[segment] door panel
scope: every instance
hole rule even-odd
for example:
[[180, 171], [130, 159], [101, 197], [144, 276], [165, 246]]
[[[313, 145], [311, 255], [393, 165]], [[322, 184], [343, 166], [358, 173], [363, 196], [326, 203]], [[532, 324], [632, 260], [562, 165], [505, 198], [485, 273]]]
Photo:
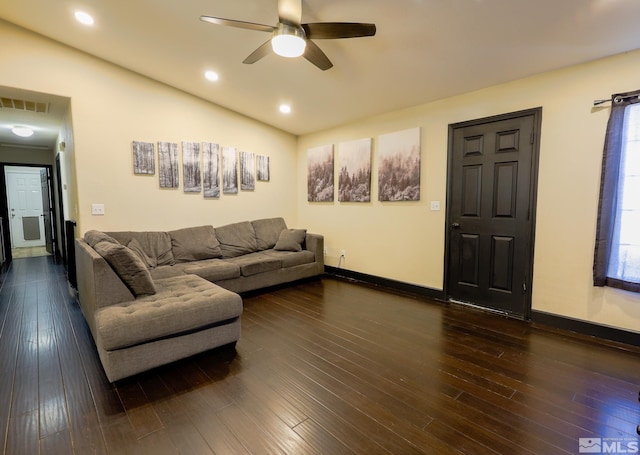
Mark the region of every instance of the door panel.
[[463, 301], [521, 316], [528, 315], [530, 303], [529, 285], [532, 265], [533, 206], [537, 157], [535, 137], [539, 126], [539, 110], [451, 126], [448, 218], [449, 228], [447, 243], [447, 293], [452, 300]]
[[6, 167], [7, 197], [9, 205], [10, 228], [13, 247], [22, 247], [45, 246], [44, 230], [40, 176], [38, 169], [32, 170], [21, 168], [12, 168]]

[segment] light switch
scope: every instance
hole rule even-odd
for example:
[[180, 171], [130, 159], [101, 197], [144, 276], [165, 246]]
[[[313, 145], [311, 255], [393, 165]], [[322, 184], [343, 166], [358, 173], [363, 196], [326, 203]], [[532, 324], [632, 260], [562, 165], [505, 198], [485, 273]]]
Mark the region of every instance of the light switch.
[[430, 207], [431, 211], [439, 211], [440, 209], [440, 201], [431, 201], [430, 203]]
[[93, 215], [104, 215], [105, 213], [105, 208], [104, 204], [92, 204], [91, 209], [92, 216]]

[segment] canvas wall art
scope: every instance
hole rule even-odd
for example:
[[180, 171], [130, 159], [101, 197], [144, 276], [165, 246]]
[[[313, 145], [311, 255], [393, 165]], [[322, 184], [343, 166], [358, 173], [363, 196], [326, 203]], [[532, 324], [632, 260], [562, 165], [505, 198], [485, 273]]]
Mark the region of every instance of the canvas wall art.
[[236, 148], [232, 147], [222, 147], [222, 169], [223, 191], [224, 194], [234, 194], [238, 193], [238, 175], [237, 171], [238, 163], [238, 156]]
[[202, 144], [203, 164], [203, 190], [205, 198], [220, 198], [219, 155], [219, 144], [206, 142]]
[[339, 198], [339, 202], [369, 202], [371, 198], [371, 138], [362, 139], [345, 142], [339, 144], [339, 180], [338, 184]]
[[333, 145], [325, 145], [308, 149], [307, 154], [307, 175], [308, 197], [309, 202], [334, 202], [334, 149]]
[[255, 173], [255, 154], [248, 152], [240, 152], [240, 161], [241, 189], [245, 191], [251, 191], [255, 190], [255, 182], [256, 178]]
[[257, 155], [256, 160], [256, 172], [258, 181], [269, 181], [270, 179], [269, 156]]
[[155, 174], [155, 152], [153, 143], [133, 141], [132, 145], [133, 153], [133, 166], [134, 174], [147, 175], [151, 175]]
[[160, 188], [178, 188], [179, 186], [178, 151], [178, 143], [162, 142], [158, 142], [158, 154], [159, 176], [159, 182]]
[[200, 157], [200, 143], [196, 142], [182, 142], [182, 152], [184, 192], [191, 193], [199, 193], [201, 190], [201, 180]]
[[378, 200], [383, 201], [420, 201], [420, 177], [421, 161], [420, 128], [414, 128], [379, 136], [378, 147]]

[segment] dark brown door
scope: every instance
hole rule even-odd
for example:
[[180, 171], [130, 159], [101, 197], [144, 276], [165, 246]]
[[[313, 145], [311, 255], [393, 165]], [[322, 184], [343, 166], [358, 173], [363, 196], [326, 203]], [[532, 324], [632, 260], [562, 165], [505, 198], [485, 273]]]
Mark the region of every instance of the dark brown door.
[[51, 179], [50, 176], [50, 170], [46, 168], [40, 170], [41, 182], [41, 191], [44, 223], [45, 239], [46, 251], [51, 254], [54, 254], [54, 239], [53, 220], [52, 215], [53, 207], [50, 188]]
[[450, 126], [450, 162], [448, 199], [447, 272], [446, 280], [448, 297], [452, 300], [466, 302], [528, 318], [530, 310], [534, 209], [537, 160], [537, 145], [541, 111], [539, 109], [454, 125]]

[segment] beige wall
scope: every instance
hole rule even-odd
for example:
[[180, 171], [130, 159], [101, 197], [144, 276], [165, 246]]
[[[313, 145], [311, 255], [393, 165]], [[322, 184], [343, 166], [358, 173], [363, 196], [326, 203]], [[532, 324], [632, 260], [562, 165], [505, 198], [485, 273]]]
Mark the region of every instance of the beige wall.
[[[309, 229], [326, 234], [327, 265], [337, 266], [340, 249], [345, 249], [347, 253], [343, 268], [436, 289], [443, 289], [448, 124], [542, 106], [542, 132], [539, 169], [533, 296], [533, 309], [630, 330], [640, 329], [640, 296], [611, 289], [593, 288], [591, 276], [603, 139], [609, 112], [608, 105], [593, 109], [593, 99], [608, 98], [611, 93], [637, 89], [640, 70], [640, 52], [636, 51], [595, 62], [533, 77], [424, 105], [391, 113], [298, 138], [298, 218]], [[367, 137], [373, 137], [372, 202], [359, 204], [329, 203], [308, 203], [306, 199], [306, 152], [312, 147]], [[420, 126], [422, 143], [421, 202], [377, 202], [377, 137], [382, 134]], [[440, 201], [443, 209], [439, 212], [429, 211], [429, 201]]]
[[14, 147], [8, 147], [2, 146], [0, 149], [0, 162], [14, 164], [28, 164], [49, 165], [53, 165], [54, 161], [54, 153], [50, 150], [31, 149]]
[[[13, 44], [0, 47], [0, 59], [3, 63], [0, 75], [0, 85], [70, 97], [73, 133], [64, 130], [61, 134], [68, 147], [65, 151], [65, 168], [68, 176], [69, 218], [76, 219], [80, 235], [90, 229], [118, 230], [125, 229], [148, 229], [165, 230], [201, 224], [219, 225], [242, 220], [273, 216], [283, 216], [291, 226], [296, 224], [296, 199], [291, 190], [296, 180], [296, 138], [288, 134], [108, 63], [0, 21], [0, 42]], [[186, 194], [179, 190], [160, 190], [157, 176], [137, 176], [133, 175], [131, 144], [133, 140], [151, 142], [209, 141], [270, 157], [271, 182], [257, 182], [254, 192], [241, 191], [236, 195], [224, 195], [215, 200], [204, 200], [202, 194]], [[105, 203], [105, 216], [91, 216], [91, 203]], [[212, 86], [212, 91], [225, 88]]]
[[[198, 224], [218, 224], [275, 215], [284, 216], [290, 224], [325, 234], [328, 265], [336, 266], [340, 249], [347, 250], [346, 269], [438, 289], [443, 287], [448, 124], [530, 108], [543, 106], [533, 292], [533, 309], [632, 330], [640, 326], [640, 296], [611, 289], [595, 289], [590, 283], [603, 138], [609, 108], [592, 109], [592, 101], [618, 91], [637, 89], [637, 76], [640, 72], [640, 52], [630, 53], [392, 113], [297, 138], [0, 21], [0, 42], [12, 42], [12, 46], [0, 46], [0, 85], [70, 97], [73, 132], [63, 131], [60, 138], [68, 144], [64, 156], [68, 180], [69, 217], [78, 220], [80, 234], [89, 229], [169, 229]], [[271, 157], [271, 182], [258, 182], [256, 191], [204, 201], [202, 196], [158, 189], [157, 177], [133, 176], [130, 143], [134, 141], [212, 141]], [[373, 137], [373, 202], [362, 204], [311, 204], [306, 201], [306, 150], [311, 147], [367, 137]], [[378, 135], [414, 127], [421, 127], [422, 153], [422, 196], [420, 202], [402, 203], [378, 203], [376, 146]], [[91, 203], [105, 203], [106, 215], [100, 218], [90, 214]], [[443, 210], [434, 213], [428, 209], [430, 200], [441, 201]]]

